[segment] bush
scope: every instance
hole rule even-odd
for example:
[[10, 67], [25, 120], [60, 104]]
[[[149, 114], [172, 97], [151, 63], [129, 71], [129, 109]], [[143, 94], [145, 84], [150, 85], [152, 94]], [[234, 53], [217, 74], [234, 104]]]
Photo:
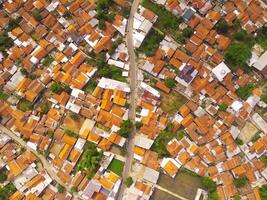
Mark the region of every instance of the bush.
[[241, 197], [239, 195], [235, 195], [233, 198], [233, 200], [241, 200]]
[[185, 43], [186, 42], [186, 38], [181, 34], [177, 34], [179, 35], [176, 35], [175, 40], [180, 43]]
[[136, 121], [135, 124], [136, 129], [140, 129], [142, 125], [142, 123], [138, 121]]
[[227, 104], [223, 103], [219, 105], [219, 111], [226, 111], [228, 107]]
[[128, 177], [127, 179], [126, 177], [125, 184], [128, 188], [133, 184], [133, 180], [132, 177]]
[[242, 140], [238, 138], [236, 138], [235, 143], [239, 145], [243, 145], [244, 144]]
[[234, 179], [234, 185], [238, 188], [244, 187], [245, 186], [247, 182], [247, 178], [246, 177], [242, 177], [240, 178]]
[[214, 181], [207, 177], [202, 177], [202, 183], [206, 190], [210, 191], [208, 192], [212, 192], [216, 191], [217, 187], [216, 183]]
[[226, 51], [225, 56], [225, 60], [230, 66], [233, 71], [236, 71], [238, 67], [242, 67], [246, 70], [248, 70], [248, 66], [246, 62], [250, 59], [252, 55], [251, 50], [246, 44], [240, 43], [234, 43], [233, 45], [232, 43]]
[[133, 130], [133, 125], [131, 121], [131, 120], [128, 119], [128, 120], [123, 121], [118, 132], [118, 134], [122, 136], [127, 138], [129, 135]]
[[70, 114], [70, 118], [73, 120], [78, 120], [79, 119], [79, 115], [77, 113], [71, 112]]
[[76, 189], [78, 188], [74, 186], [70, 188], [70, 192], [72, 193], [76, 193], [78, 190]]
[[260, 189], [260, 193], [261, 199], [267, 199], [267, 184], [263, 185]]
[[58, 183], [57, 188], [58, 192], [60, 193], [64, 193], [66, 189], [65, 188], [65, 187], [59, 184]]
[[9, 94], [6, 93], [0, 90], [0, 100], [4, 100], [5, 101], [9, 98]]
[[228, 31], [229, 27], [226, 21], [223, 20], [219, 22], [216, 24], [216, 29], [217, 33], [222, 34], [226, 34]]
[[266, 167], [267, 165], [267, 155], [264, 155], [260, 157], [260, 159], [265, 165]]
[[4, 167], [0, 169], [0, 183], [2, 183], [6, 181], [7, 179], [8, 170]]
[[43, 114], [47, 114], [49, 110], [50, 104], [48, 101], [44, 101], [40, 106], [41, 111]]
[[72, 137], [76, 134], [74, 132], [68, 129], [67, 129], [63, 132], [67, 135]]
[[42, 20], [42, 16], [38, 10], [33, 10], [32, 13], [33, 16], [36, 21], [40, 22]]
[[32, 109], [32, 105], [31, 102], [30, 102], [25, 99], [21, 99], [19, 103], [18, 104], [18, 109], [23, 110], [21, 111], [26, 112]]
[[250, 83], [251, 84], [248, 84], [242, 87], [239, 87], [236, 92], [239, 97], [243, 100], [247, 100], [247, 98], [251, 95], [254, 88], [254, 85]]
[[169, 88], [173, 88], [175, 85], [175, 80], [171, 79], [166, 79], [164, 82], [167, 87]]
[[50, 87], [50, 88], [53, 93], [57, 93], [58, 95], [61, 91], [62, 93], [63, 88], [62, 87], [59, 83], [53, 82]]
[[178, 141], [179, 140], [183, 139], [186, 134], [184, 130], [180, 130], [179, 132], [178, 130], [177, 136]]
[[47, 67], [51, 65], [54, 60], [54, 58], [50, 55], [49, 55], [45, 58], [44, 59], [42, 62], [42, 65], [47, 66]]

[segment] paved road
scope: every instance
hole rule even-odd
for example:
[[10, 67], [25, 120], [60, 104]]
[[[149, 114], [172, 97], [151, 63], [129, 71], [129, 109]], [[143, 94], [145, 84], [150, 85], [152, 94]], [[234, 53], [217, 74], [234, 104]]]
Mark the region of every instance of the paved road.
[[[132, 121], [134, 124], [135, 120], [136, 98], [137, 89], [136, 86], [136, 79], [137, 73], [136, 60], [136, 56], [134, 51], [133, 40], [132, 35], [133, 37], [133, 28], [134, 14], [137, 10], [140, 0], [134, 0], [131, 8], [130, 15], [128, 19], [126, 41], [128, 51], [129, 55], [130, 67], [130, 85], [131, 89], [130, 100], [130, 104], [129, 117]], [[123, 173], [122, 176], [123, 182], [120, 188], [118, 196], [118, 200], [121, 200], [123, 196], [124, 192], [126, 188], [124, 182], [125, 181], [128, 176], [129, 178], [132, 163], [133, 159], [134, 144], [135, 126], [134, 129], [133, 133], [129, 136], [127, 146], [127, 151], [126, 160]]]
[[9, 136], [11, 138], [22, 146], [26, 148], [29, 152], [30, 151], [36, 155], [40, 160], [44, 168], [50, 176], [53, 179], [61, 185], [65, 187], [67, 189], [70, 187], [68, 186], [62, 182], [53, 170], [51, 165], [43, 155], [41, 155], [36, 151], [32, 149], [27, 146], [25, 141], [24, 141], [19, 137], [13, 133], [13, 132], [1, 125], [0, 126], [0, 132], [2, 132]]

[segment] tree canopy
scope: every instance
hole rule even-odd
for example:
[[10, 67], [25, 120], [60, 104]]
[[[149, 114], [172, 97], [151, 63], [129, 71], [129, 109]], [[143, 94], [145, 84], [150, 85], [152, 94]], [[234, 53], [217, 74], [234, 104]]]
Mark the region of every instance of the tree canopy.
[[129, 135], [133, 130], [133, 122], [132, 124], [131, 120], [128, 119], [128, 120], [123, 121], [118, 132], [120, 135], [127, 138]]
[[247, 69], [247, 62], [251, 57], [252, 55], [251, 50], [246, 44], [240, 43], [234, 43], [233, 45], [232, 43], [226, 51], [225, 56], [225, 61], [229, 64], [230, 68], [234, 71], [236, 71], [238, 67], [242, 67], [245, 69]]
[[166, 157], [170, 156], [170, 155], [166, 148], [167, 144], [170, 140], [174, 138], [174, 135], [173, 135], [167, 131], [162, 131], [157, 137], [154, 141], [153, 145], [152, 146], [152, 150], [158, 153], [159, 157]]

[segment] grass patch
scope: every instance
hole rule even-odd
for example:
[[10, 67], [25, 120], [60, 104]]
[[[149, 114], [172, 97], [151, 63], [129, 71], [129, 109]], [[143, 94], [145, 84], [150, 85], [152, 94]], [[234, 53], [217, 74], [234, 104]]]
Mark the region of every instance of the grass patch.
[[156, 27], [162, 31], [169, 34], [175, 35], [176, 30], [178, 29], [180, 24], [183, 20], [180, 16], [180, 18], [178, 18], [173, 14], [169, 11], [165, 9], [165, 7], [152, 2], [151, 0], [142, 0], [141, 5], [150, 10], [154, 12], [158, 17], [156, 24], [155, 22], [155, 27]]
[[159, 43], [163, 40], [164, 36], [154, 29], [152, 29], [147, 36], [141, 45], [137, 50], [143, 53], [147, 55], [145, 56], [153, 56], [156, 52], [159, 46]]
[[175, 91], [172, 91], [172, 92], [168, 94], [164, 93], [161, 93], [161, 109], [165, 112], [171, 115], [174, 115], [182, 105], [186, 102], [186, 98], [182, 95]]
[[109, 170], [120, 176], [122, 176], [122, 175], [124, 164], [122, 161], [115, 159], [114, 158], [108, 167]]
[[19, 109], [24, 112], [31, 110], [33, 106], [31, 102], [30, 102], [25, 99], [21, 99], [18, 104], [17, 106], [18, 108]]

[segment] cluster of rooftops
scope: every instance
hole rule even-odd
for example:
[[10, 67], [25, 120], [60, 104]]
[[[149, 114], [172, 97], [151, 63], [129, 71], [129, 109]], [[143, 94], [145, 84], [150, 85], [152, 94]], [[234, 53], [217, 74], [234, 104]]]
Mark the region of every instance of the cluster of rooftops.
[[[96, 2], [79, 0], [72, 1], [60, 0], [53, 1], [37, 0], [3, 1], [0, 13], [0, 29], [7, 30], [7, 34], [14, 44], [4, 52], [0, 53], [0, 88], [8, 97], [0, 101], [0, 167], [8, 169], [7, 180], [13, 183], [17, 190], [9, 199], [69, 199], [78, 197], [82, 199], [116, 199], [123, 178], [108, 167], [113, 160], [125, 160], [122, 156], [112, 152], [113, 148], [125, 148], [127, 141], [127, 136], [120, 134], [120, 128], [124, 122], [129, 120], [129, 95], [132, 89], [128, 83], [105, 77], [96, 77], [99, 68], [87, 60], [92, 60], [92, 55], [105, 54], [105, 63], [120, 69], [121, 76], [127, 78], [129, 70], [129, 57], [126, 44], [124, 40], [111, 51], [118, 38], [126, 35], [127, 18], [116, 13], [112, 22], [106, 21], [103, 29], [98, 28], [97, 7]], [[215, 26], [222, 17], [231, 25], [236, 19], [240, 20], [242, 28], [250, 34], [265, 26], [265, 4], [257, 0], [246, 2], [241, 0], [229, 1], [222, 6], [222, 10], [216, 10], [211, 1], [197, 0], [188, 0], [181, 2], [177, 0], [158, 0], [153, 2], [161, 5], [178, 17], [183, 17], [184, 23], [180, 27], [191, 27], [194, 32], [184, 45], [179, 44], [167, 33], [161, 41], [155, 55], [146, 57], [140, 68], [141, 73], [147, 74], [157, 81], [153, 86], [145, 80], [138, 80], [137, 105], [135, 121], [140, 124], [134, 136], [134, 148], [133, 157], [137, 161], [135, 169], [137, 175], [133, 179], [133, 184], [125, 191], [124, 199], [149, 199], [153, 193], [161, 172], [175, 178], [180, 169], [184, 168], [201, 176], [207, 176], [216, 183], [219, 199], [230, 199], [238, 194], [249, 199], [259, 199], [259, 188], [267, 181], [267, 166], [259, 159], [267, 153], [267, 124], [263, 117], [256, 112], [256, 107], [267, 108], [260, 98], [263, 92], [259, 87], [253, 89], [252, 94], [245, 100], [240, 99], [236, 93], [237, 89], [253, 82], [257, 72], [266, 77], [266, 54], [258, 55], [251, 60], [251, 68], [255, 67], [257, 71], [253, 77], [247, 74], [240, 68], [234, 73], [225, 62], [223, 52], [232, 42], [230, 37], [216, 33]], [[133, 43], [135, 48], [140, 47], [160, 16], [140, 5], [138, 11], [134, 14], [133, 33]], [[104, 152], [95, 174], [88, 179], [87, 174], [88, 170], [76, 170], [86, 151], [88, 143], [93, 143], [98, 152]], [[161, 109], [162, 93], [172, 93], [174, 89], [188, 99], [172, 116]], [[155, 141], [167, 128], [172, 123], [172, 131], [184, 131], [183, 137], [170, 139], [166, 144], [166, 149], [169, 155], [160, 156], [152, 147]], [[24, 138], [25, 149], [2, 129], [2, 125], [17, 136]], [[251, 141], [253, 135], [247, 136], [247, 126], [253, 126], [261, 137], [255, 141]], [[166, 87], [164, 81], [171, 78], [184, 89]], [[238, 188], [234, 183], [235, 179], [244, 177], [248, 180], [244, 187]], [[129, 7], [130, 2], [126, 0], [113, 0], [119, 8]], [[46, 169], [44, 164], [40, 167], [40, 155], [44, 156], [51, 169]], [[10, 29], [10, 17], [20, 19], [19, 23]], [[66, 187], [66, 192], [60, 193], [53, 180]], [[31, 13], [37, 9], [42, 18], [39, 22]], [[93, 89], [89, 92], [84, 89], [93, 82]], [[241, 138], [245, 141], [242, 145], [235, 142]], [[225, 110], [220, 109], [220, 105], [227, 105]], [[71, 188], [76, 188], [74, 194], [70, 193]], [[65, 13], [70, 13], [71, 17], [67, 17]]]

